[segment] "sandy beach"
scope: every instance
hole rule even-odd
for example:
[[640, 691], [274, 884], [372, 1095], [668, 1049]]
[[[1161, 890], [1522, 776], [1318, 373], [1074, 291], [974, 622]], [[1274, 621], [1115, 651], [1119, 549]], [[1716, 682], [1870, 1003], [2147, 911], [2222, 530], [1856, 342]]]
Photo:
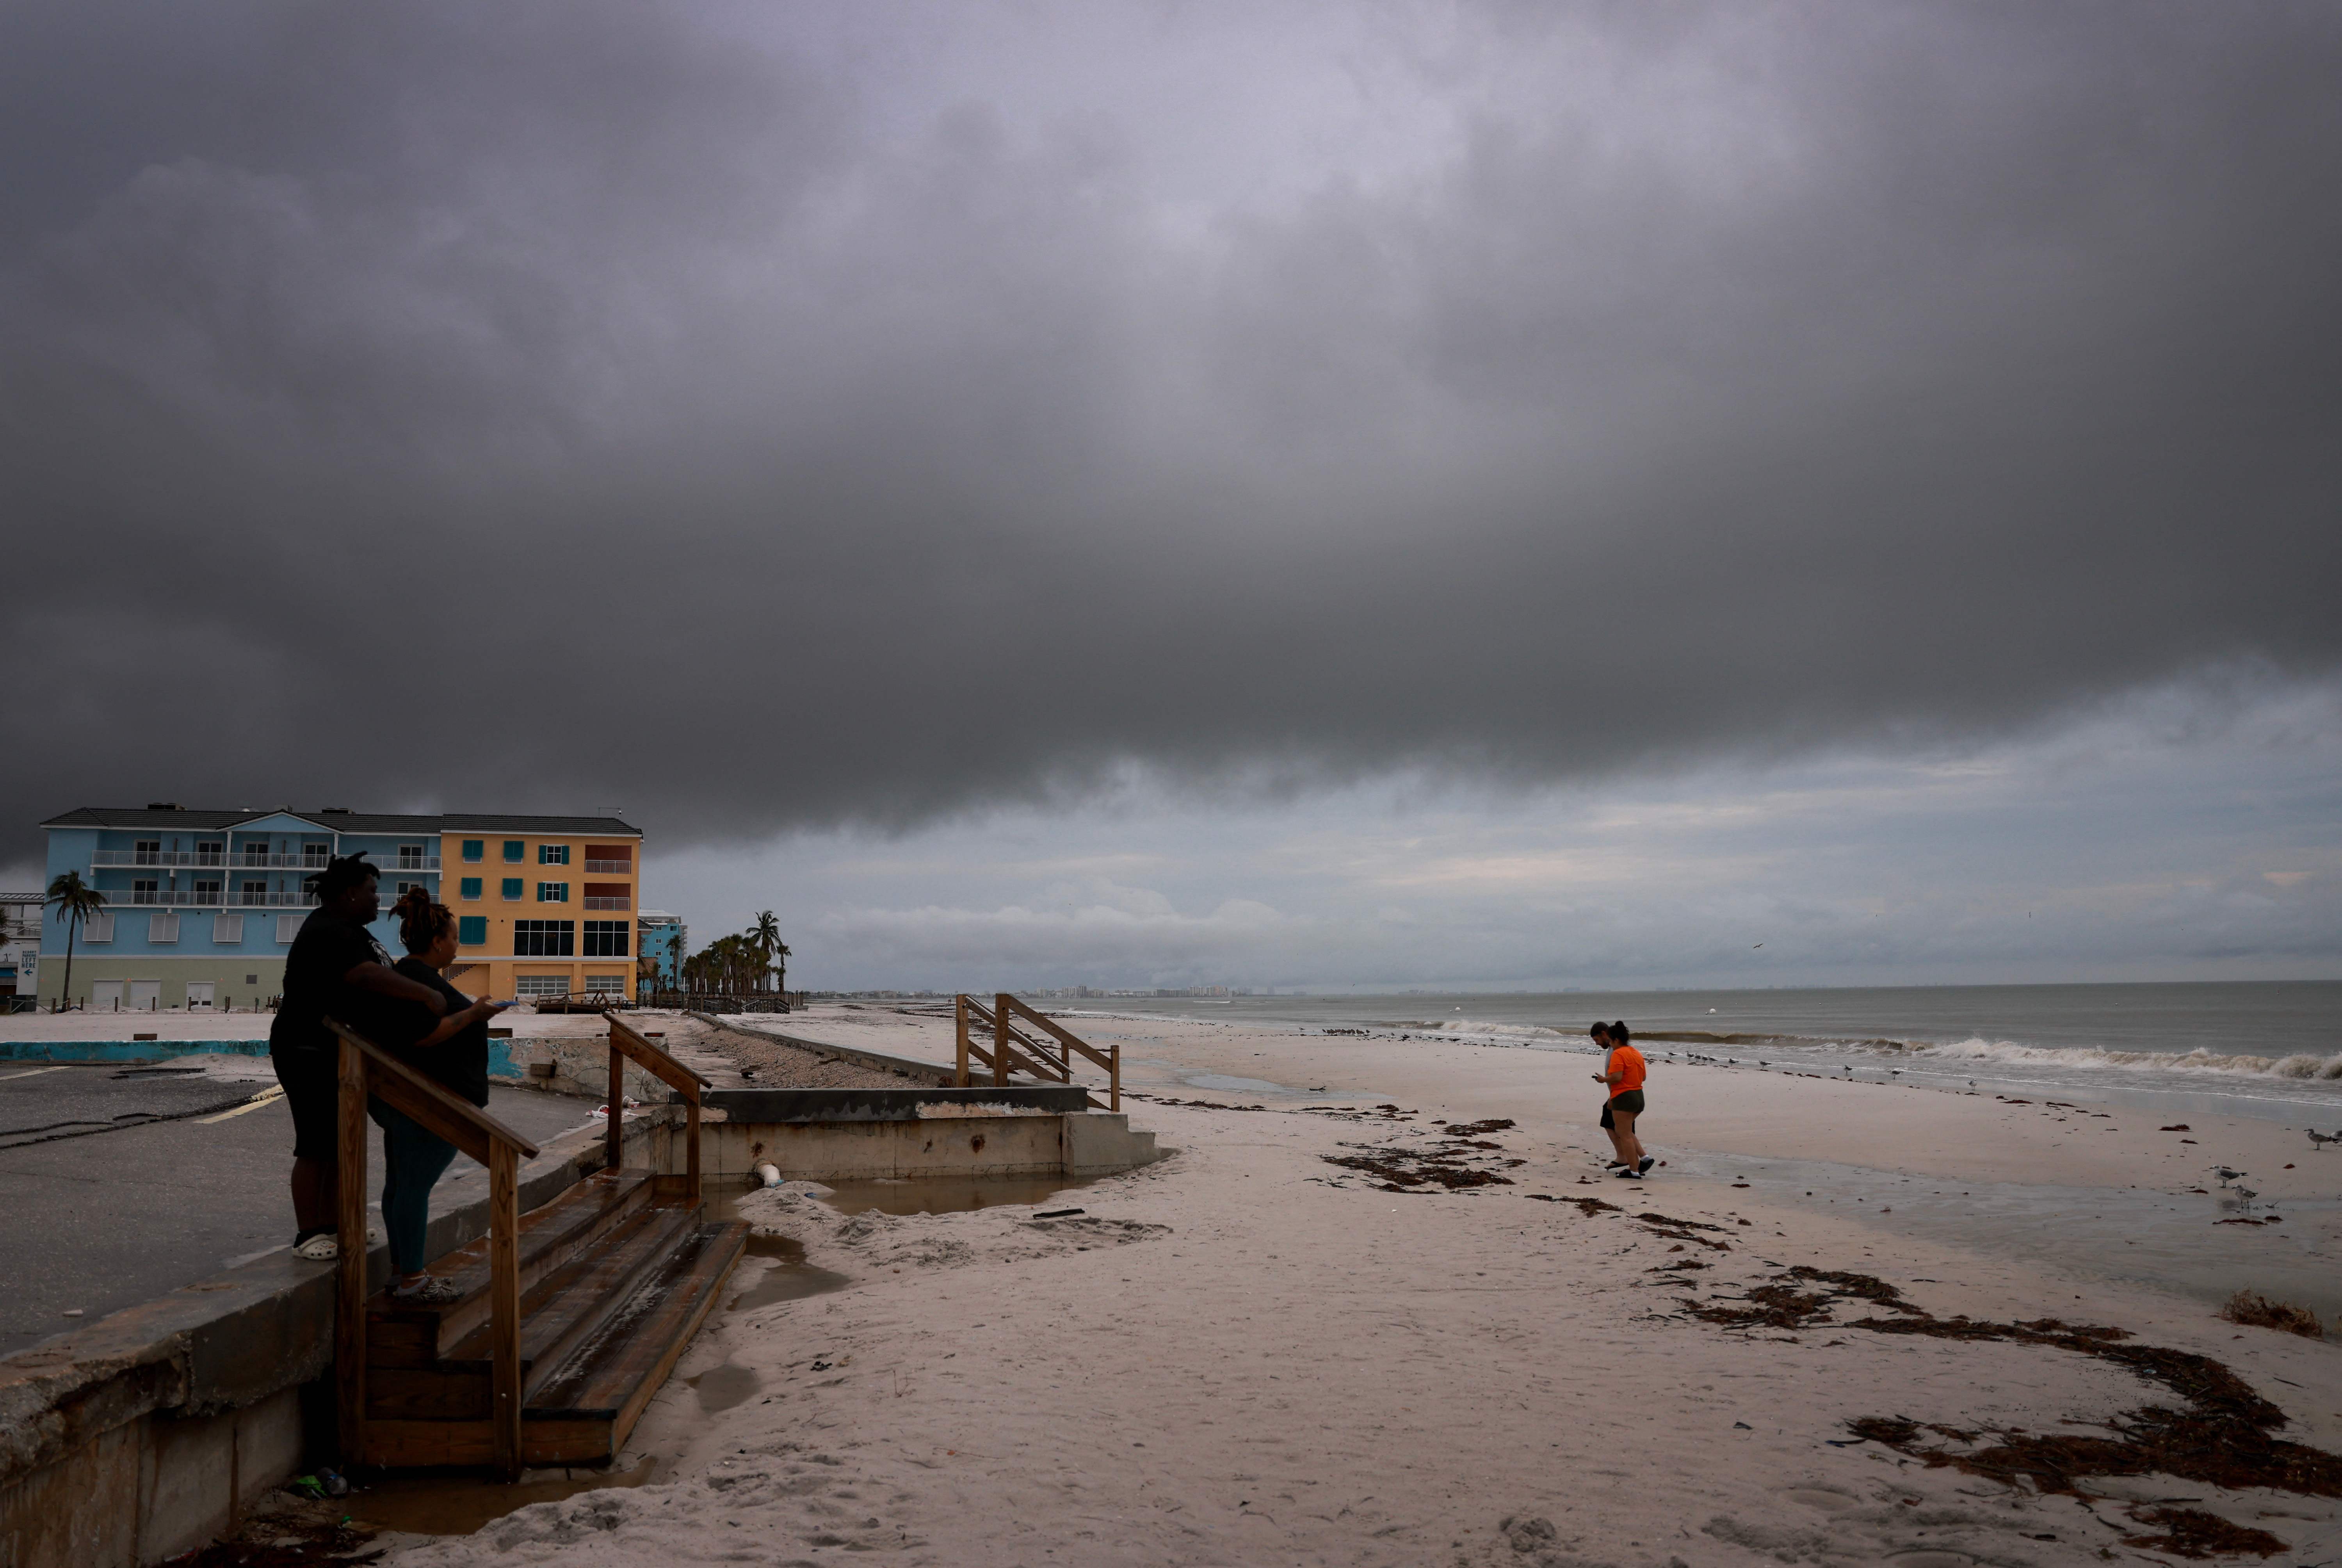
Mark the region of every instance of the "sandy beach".
[[[2329, 1269], [2338, 1238], [2316, 1156], [2269, 1164], [2266, 1124], [2203, 1124], [2169, 1134], [2127, 1114], [1701, 1067], [1654, 1066], [1647, 1137], [1666, 1164], [1643, 1187], [1599, 1174], [1588, 1059], [1573, 1054], [1282, 1034], [1239, 1026], [1088, 1018], [1085, 1036], [1123, 1041], [1133, 1117], [1176, 1152], [1156, 1165], [1028, 1203], [952, 1213], [848, 1213], [798, 1187], [739, 1199], [766, 1241], [633, 1439], [649, 1483], [532, 1505], [463, 1537], [393, 1537], [400, 1564], [813, 1563], [867, 1553], [910, 1563], [1877, 1563], [1925, 1568], [2233, 1556], [2310, 1564], [2342, 1552], [2342, 1361], [2332, 1343], [2222, 1321], [2201, 1294], [2036, 1248], [1960, 1245], [1899, 1228], [1892, 1193], [2012, 1179], [2116, 1203], [2193, 1203], [2196, 1232], [2242, 1247], [2240, 1272]], [[829, 1007], [789, 1020], [795, 1034], [943, 1060], [947, 1022]], [[1863, 1192], [1790, 1186], [1716, 1162], [1868, 1172]], [[2202, 1173], [2219, 1161], [2269, 1172], [2248, 1214]], [[1199, 1089], [1196, 1080], [1251, 1080], [1313, 1094]], [[2277, 1201], [2281, 1223], [2224, 1227]]]

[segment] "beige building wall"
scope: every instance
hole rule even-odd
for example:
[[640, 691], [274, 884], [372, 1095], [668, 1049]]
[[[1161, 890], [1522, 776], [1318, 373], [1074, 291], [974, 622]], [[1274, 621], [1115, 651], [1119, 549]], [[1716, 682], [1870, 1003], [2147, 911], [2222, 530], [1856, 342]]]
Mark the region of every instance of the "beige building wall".
[[[533, 835], [501, 833], [449, 832], [441, 837], [442, 896], [462, 924], [457, 965], [448, 972], [448, 982], [475, 998], [583, 994], [597, 990], [634, 996], [642, 839], [638, 836]], [[616, 954], [594, 953], [593, 924], [608, 924], [624, 944]], [[570, 924], [568, 954], [542, 951], [560, 944], [546, 924]]]

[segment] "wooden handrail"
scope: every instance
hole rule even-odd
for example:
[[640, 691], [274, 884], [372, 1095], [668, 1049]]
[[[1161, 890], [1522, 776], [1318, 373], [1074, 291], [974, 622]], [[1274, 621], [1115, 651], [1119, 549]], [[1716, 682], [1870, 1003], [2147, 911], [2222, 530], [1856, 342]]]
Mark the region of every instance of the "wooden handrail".
[[375, 1096], [486, 1166], [489, 1174], [492, 1428], [496, 1469], [510, 1480], [521, 1471], [517, 1162], [541, 1152], [531, 1141], [330, 1017], [324, 1024], [338, 1040], [338, 1264], [335, 1357], [342, 1448], [345, 1463], [365, 1463], [370, 1460], [365, 1440], [366, 1298], [368, 1252], [365, 1238], [366, 1101]]
[[[991, 1068], [995, 1086], [1006, 1086], [1010, 1070], [1023, 1070], [1036, 1077], [1070, 1084], [1073, 1057], [1076, 1052], [1109, 1074], [1109, 1110], [1120, 1111], [1120, 1042], [1101, 1052], [1010, 994], [996, 994], [991, 1007], [965, 994], [955, 996], [956, 1083], [962, 1087], [971, 1084], [971, 1060]], [[1056, 1053], [1016, 1025], [1019, 1017], [1037, 1025], [1058, 1044]], [[986, 1051], [976, 1039], [970, 1024], [988, 1026], [992, 1032], [992, 1050]]]
[[603, 1014], [610, 1024], [608, 1102], [606, 1132], [606, 1166], [614, 1171], [620, 1167], [623, 1139], [624, 1065], [630, 1059], [682, 1095], [686, 1103], [687, 1134], [686, 1187], [687, 1202], [696, 1204], [702, 1198], [701, 1134], [703, 1090], [712, 1086], [712, 1082], [675, 1059], [671, 1054], [622, 1021], [613, 1010]]

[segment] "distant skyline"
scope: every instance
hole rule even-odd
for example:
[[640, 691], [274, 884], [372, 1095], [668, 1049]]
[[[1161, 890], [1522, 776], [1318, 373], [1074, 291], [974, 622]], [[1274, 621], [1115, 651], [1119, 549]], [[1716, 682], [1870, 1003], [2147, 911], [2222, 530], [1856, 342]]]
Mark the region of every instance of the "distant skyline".
[[10, 767], [0, 771], [0, 886], [31, 887], [42, 818], [80, 804], [265, 800], [395, 811], [624, 812], [647, 834], [646, 896], [707, 940], [776, 908], [806, 984], [1615, 984], [2329, 975], [2342, 972], [2342, 10], [2327, 4], [1900, 4], [1221, 5], [548, 0], [345, 9], [99, 0], [11, 9], [0, 94], [0, 501], [7, 514]]

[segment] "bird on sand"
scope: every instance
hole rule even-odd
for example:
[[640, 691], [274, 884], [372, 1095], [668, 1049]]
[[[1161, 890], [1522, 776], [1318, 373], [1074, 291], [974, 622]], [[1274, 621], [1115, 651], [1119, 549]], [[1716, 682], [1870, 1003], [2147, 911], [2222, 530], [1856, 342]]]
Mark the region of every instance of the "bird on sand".
[[2322, 1134], [2313, 1129], [2305, 1129], [2316, 1150], [2325, 1144], [2342, 1143], [2342, 1131], [2330, 1134]]
[[2259, 1195], [2257, 1191], [2239, 1185], [2235, 1190], [2241, 1200], [2240, 1208], [2249, 1209], [2252, 1205], [2252, 1201]]
[[2231, 1169], [2224, 1165], [2216, 1165], [2212, 1170], [2224, 1187], [2232, 1182], [2243, 1178], [2247, 1173]]

